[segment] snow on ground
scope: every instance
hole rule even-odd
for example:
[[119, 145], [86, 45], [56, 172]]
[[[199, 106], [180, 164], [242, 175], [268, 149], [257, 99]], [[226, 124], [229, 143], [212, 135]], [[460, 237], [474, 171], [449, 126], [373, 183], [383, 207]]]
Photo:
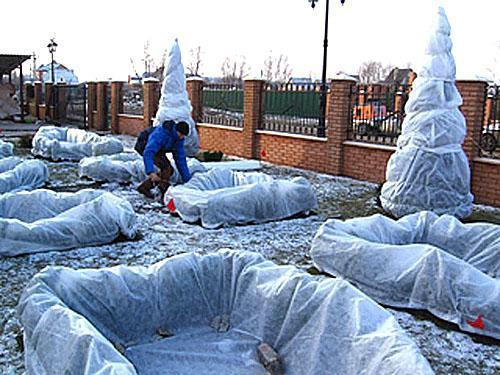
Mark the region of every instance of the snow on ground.
[[[207, 230], [195, 225], [184, 224], [179, 218], [171, 216], [160, 203], [145, 199], [130, 186], [111, 183], [101, 185], [79, 179], [77, 175], [77, 163], [48, 163], [52, 175], [48, 187], [60, 191], [75, 191], [85, 187], [101, 187], [127, 199], [132, 203], [139, 216], [140, 239], [129, 242], [118, 242], [104, 246], [85, 248], [62, 252], [55, 252], [0, 259], [0, 374], [15, 374], [24, 372], [22, 345], [22, 329], [16, 316], [16, 306], [22, 290], [31, 277], [46, 266], [57, 265], [79, 268], [99, 268], [122, 264], [131, 265], [149, 265], [175, 254], [192, 251], [206, 253], [222, 248], [255, 251], [280, 264], [291, 264], [305, 270], [313, 271], [309, 251], [311, 241], [319, 227], [327, 217], [349, 218], [382, 212], [377, 203], [378, 186], [346, 178], [334, 177], [295, 169], [278, 167], [266, 164], [263, 171], [278, 177], [304, 176], [314, 185], [320, 204], [318, 215], [259, 225], [232, 227], [215, 230]], [[457, 373], [492, 374], [500, 372], [500, 349], [496, 341], [475, 337], [459, 332], [451, 325], [419, 312], [412, 312], [389, 309], [396, 317], [401, 325], [416, 342], [437, 373], [442, 374]], [[484, 208], [495, 220], [500, 219], [500, 210]], [[120, 137], [128, 146], [132, 146], [132, 139], [125, 137]], [[28, 155], [25, 149], [21, 154]]]

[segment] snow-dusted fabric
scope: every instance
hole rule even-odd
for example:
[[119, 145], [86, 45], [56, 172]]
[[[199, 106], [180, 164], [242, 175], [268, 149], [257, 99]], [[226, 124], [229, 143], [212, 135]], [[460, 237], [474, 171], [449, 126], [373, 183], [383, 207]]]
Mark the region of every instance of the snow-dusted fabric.
[[209, 162], [203, 162], [203, 166], [210, 170], [214, 168], [225, 169], [230, 169], [236, 171], [254, 171], [262, 169], [262, 165], [260, 161], [256, 160], [239, 160], [237, 161], [231, 161]]
[[21, 297], [18, 312], [24, 331], [26, 367], [29, 373], [61, 374], [68, 373], [89, 374], [264, 374], [268, 373], [257, 360], [257, 348], [263, 341], [274, 348], [280, 356], [286, 374], [379, 374], [432, 374], [431, 368], [418, 349], [399, 326], [392, 315], [345, 281], [313, 277], [290, 266], [277, 266], [258, 254], [245, 252], [220, 251], [209, 255], [183, 254], [146, 268], [121, 266], [107, 269], [78, 271], [60, 267], [48, 267], [32, 279]]
[[25, 190], [32, 190], [37, 188], [43, 186], [49, 177], [49, 172], [47, 166], [42, 162], [38, 160], [24, 160], [18, 157], [9, 157], [0, 159], [0, 194]]
[[453, 216], [445, 215], [440, 217], [430, 211], [404, 217], [398, 221], [379, 215], [343, 221], [330, 220], [321, 227], [313, 242], [311, 254], [317, 269], [336, 276], [340, 276], [352, 282], [371, 297], [379, 302], [390, 306], [425, 309], [440, 318], [458, 324], [462, 330], [500, 338], [500, 226], [487, 223], [463, 224]]
[[[143, 159], [138, 153], [121, 153], [116, 155], [92, 157], [82, 159], [79, 164], [79, 173], [80, 177], [87, 177], [99, 181], [130, 182], [140, 182], [146, 179], [145, 169]], [[197, 160], [193, 158], [189, 158], [187, 162], [191, 175], [201, 172], [205, 172], [206, 168]], [[182, 183], [182, 178], [178, 171], [172, 156], [168, 153], [167, 155], [174, 170], [170, 182], [173, 185]]]
[[392, 155], [387, 166], [386, 181], [382, 188], [381, 197], [382, 207], [397, 217], [425, 210], [433, 211], [438, 214], [449, 214], [459, 217], [469, 216], [472, 211], [473, 196], [470, 192], [470, 171], [467, 158], [461, 146], [466, 135], [466, 121], [458, 107], [462, 104], [462, 99], [455, 85], [455, 63], [452, 53], [452, 43], [450, 37], [451, 28], [443, 8], [439, 8], [434, 34], [430, 36], [423, 65], [415, 81], [405, 108], [406, 114], [396, 152]]
[[78, 247], [100, 245], [112, 242], [121, 234], [129, 238], [134, 238], [136, 230], [136, 214], [129, 202], [110, 193], [96, 190], [82, 190], [76, 193], [58, 193], [48, 190], [38, 190], [31, 192], [10, 193], [0, 196], [0, 256], [10, 256], [47, 251], [72, 249]]
[[8, 83], [6, 84], [0, 84], [0, 120], [7, 119], [13, 116], [21, 113], [20, 108], [18, 102], [14, 99], [13, 95], [15, 94], [15, 89], [14, 85]]
[[206, 173], [195, 175], [188, 183], [169, 188], [164, 198], [166, 206], [172, 211], [176, 211], [184, 221], [193, 223], [201, 220], [201, 225], [207, 228], [215, 228], [225, 225], [260, 223], [288, 218], [301, 213], [305, 213], [317, 209], [317, 199], [310, 183], [304, 178], [295, 178], [289, 181], [274, 179], [270, 176], [262, 173], [250, 173], [236, 172], [226, 169], [213, 169]]
[[78, 161], [85, 157], [94, 156], [115, 154], [123, 152], [123, 145], [118, 139], [107, 136], [99, 136], [98, 134], [78, 129], [70, 128], [62, 128], [51, 126], [44, 126], [38, 130], [33, 139], [33, 143], [32, 154], [57, 161], [62, 160]]
[[0, 158], [3, 158], [8, 157], [13, 155], [13, 152], [14, 146], [12, 143], [4, 142], [4, 141], [0, 139]]
[[79, 164], [79, 176], [93, 179], [99, 181], [124, 182], [133, 182], [143, 181], [146, 177], [144, 169], [144, 164], [140, 155], [136, 153], [121, 153], [114, 155], [107, 155], [92, 157], [88, 157], [81, 160]]
[[170, 51], [168, 61], [165, 68], [165, 77], [162, 85], [161, 96], [157, 113], [154, 122], [154, 126], [162, 125], [165, 121], [172, 120], [176, 122], [184, 121], [189, 124], [190, 130], [190, 134], [185, 137], [184, 148], [187, 156], [194, 157], [199, 150], [199, 140], [198, 135], [194, 121], [192, 117], [192, 107], [188, 95], [186, 87], [186, 81], [184, 69], [181, 59], [181, 52], [176, 39]]

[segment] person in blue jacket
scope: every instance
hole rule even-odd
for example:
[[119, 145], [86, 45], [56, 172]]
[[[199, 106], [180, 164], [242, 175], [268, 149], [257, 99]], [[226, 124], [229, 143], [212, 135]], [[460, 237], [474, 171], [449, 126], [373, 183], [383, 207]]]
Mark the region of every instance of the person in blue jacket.
[[[190, 180], [191, 176], [187, 163], [184, 147], [184, 140], [185, 136], [189, 135], [189, 125], [185, 122], [166, 121], [160, 126], [152, 127], [140, 133], [135, 148], [143, 157], [147, 179], [138, 186], [137, 190], [149, 198], [154, 198], [151, 189], [156, 185], [158, 185], [163, 196], [169, 186], [169, 181], [174, 171], [165, 153], [172, 153], [178, 170], [184, 183]], [[155, 173], [155, 166], [161, 169], [159, 173]]]

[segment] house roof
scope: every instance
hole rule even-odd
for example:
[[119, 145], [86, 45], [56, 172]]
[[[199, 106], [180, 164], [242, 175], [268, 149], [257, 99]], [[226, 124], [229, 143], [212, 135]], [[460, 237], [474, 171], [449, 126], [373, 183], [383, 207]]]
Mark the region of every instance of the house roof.
[[[51, 67], [51, 63], [47, 63], [47, 64], [40, 65], [37, 71], [50, 71]], [[55, 61], [54, 60], [54, 65], [56, 69], [67, 70], [65, 71], [69, 71], [71, 70], [64, 65]]]
[[389, 84], [394, 84], [405, 85], [409, 83], [411, 74], [414, 70], [407, 68], [402, 69], [398, 68], [393, 68], [382, 83]]
[[32, 55], [16, 55], [4, 54], [0, 54], [0, 74], [7, 74], [11, 72], [13, 70], [17, 68], [25, 61], [30, 59]]

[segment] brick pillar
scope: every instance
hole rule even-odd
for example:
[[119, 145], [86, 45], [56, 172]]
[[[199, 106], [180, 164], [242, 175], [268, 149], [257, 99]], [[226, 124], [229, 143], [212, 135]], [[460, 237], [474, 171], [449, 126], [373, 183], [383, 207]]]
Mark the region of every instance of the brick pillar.
[[119, 134], [120, 132], [119, 125], [119, 121], [118, 114], [123, 113], [123, 86], [124, 82], [119, 81], [115, 81], [111, 83], [111, 104], [110, 108], [111, 114], [110, 124], [111, 132], [114, 134]]
[[413, 83], [417, 77], [417, 73], [413, 71], [411, 71], [409, 75], [408, 84], [409, 85], [413, 85]]
[[108, 81], [101, 81], [97, 82], [96, 103], [96, 110], [97, 112], [96, 117], [96, 121], [95, 126], [96, 130], [108, 130], [107, 117], [107, 108], [108, 110], [107, 101], [107, 91]]
[[483, 128], [485, 105], [487, 90], [487, 83], [480, 81], [457, 81], [457, 87], [463, 99], [463, 104], [460, 108], [466, 119], [467, 123], [467, 132], [463, 147], [466, 155], [469, 161], [472, 174], [473, 164], [473, 159], [479, 155], [479, 150], [478, 146]]
[[42, 83], [39, 81], [35, 81], [34, 84], [34, 97], [33, 101], [34, 105], [34, 111], [33, 115], [38, 119], [40, 119], [39, 105], [41, 104], [42, 88]]
[[243, 157], [251, 159], [257, 157], [256, 152], [256, 131], [259, 127], [262, 117], [263, 103], [263, 91], [264, 81], [262, 80], [250, 79], [252, 80], [245, 80], [244, 85], [244, 108], [243, 131]]
[[198, 123], [202, 122], [203, 116], [203, 79], [199, 77], [192, 77], [187, 80], [187, 89], [190, 101], [193, 108], [192, 112], [192, 116], [195, 122]]
[[336, 175], [343, 175], [343, 144], [348, 138], [348, 128], [351, 124], [352, 107], [351, 96], [355, 82], [348, 80], [332, 80], [331, 89], [328, 98], [329, 103], [327, 115], [327, 135], [330, 155], [325, 159], [330, 160], [329, 165], [325, 168], [327, 172]]
[[493, 105], [494, 99], [493, 95], [488, 95], [485, 106], [484, 124], [485, 126], [489, 124], [491, 119], [493, 118]]
[[93, 129], [96, 127], [94, 113], [97, 109], [96, 103], [97, 93], [97, 86], [96, 82], [88, 82], [87, 85], [88, 93], [87, 91], [88, 109], [88, 127], [89, 129]]
[[360, 85], [359, 89], [358, 98], [358, 105], [361, 106], [365, 105], [366, 99], [367, 90], [367, 86], [363, 85]]
[[64, 122], [66, 119], [66, 97], [67, 87], [66, 83], [60, 82], [61, 83], [57, 83], [56, 90], [57, 97], [56, 102], [57, 106], [56, 113], [56, 117], [59, 121]]
[[144, 107], [143, 117], [144, 121], [144, 127], [147, 128], [152, 125], [152, 121], [155, 116], [158, 109], [159, 99], [159, 80], [155, 78], [146, 78], [143, 83]]
[[403, 96], [405, 95], [405, 92], [402, 86], [398, 86], [398, 89], [395, 96], [394, 109], [395, 112], [404, 112]]
[[45, 117], [49, 117], [51, 120], [55, 120], [55, 116], [54, 109], [55, 98], [52, 97], [53, 83], [51, 82], [45, 82]]

